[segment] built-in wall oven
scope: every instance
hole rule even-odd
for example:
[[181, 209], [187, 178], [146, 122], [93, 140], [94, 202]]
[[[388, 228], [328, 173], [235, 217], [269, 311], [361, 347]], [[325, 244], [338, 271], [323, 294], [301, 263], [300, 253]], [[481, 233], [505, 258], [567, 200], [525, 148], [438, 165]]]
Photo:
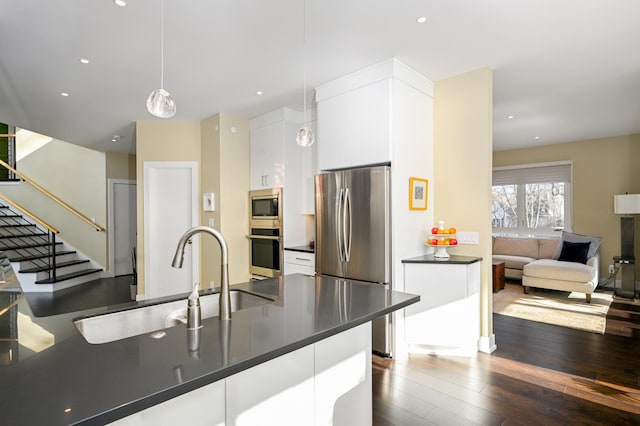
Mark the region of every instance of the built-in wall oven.
[[248, 237], [250, 241], [250, 272], [255, 278], [280, 276], [282, 272], [283, 256], [282, 233], [282, 188], [277, 188], [250, 191], [249, 195], [250, 213], [250, 227]]

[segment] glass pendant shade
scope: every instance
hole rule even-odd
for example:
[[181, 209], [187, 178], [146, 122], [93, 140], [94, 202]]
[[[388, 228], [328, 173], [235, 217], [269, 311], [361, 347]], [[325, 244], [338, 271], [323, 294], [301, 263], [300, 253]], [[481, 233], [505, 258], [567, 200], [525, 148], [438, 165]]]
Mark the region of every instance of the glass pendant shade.
[[315, 139], [313, 132], [308, 127], [304, 126], [299, 129], [296, 137], [296, 141], [299, 146], [304, 147], [309, 147], [314, 143]]
[[160, 88], [151, 92], [146, 102], [147, 110], [153, 115], [160, 118], [170, 118], [174, 116], [176, 112], [176, 103], [170, 94], [164, 89]]

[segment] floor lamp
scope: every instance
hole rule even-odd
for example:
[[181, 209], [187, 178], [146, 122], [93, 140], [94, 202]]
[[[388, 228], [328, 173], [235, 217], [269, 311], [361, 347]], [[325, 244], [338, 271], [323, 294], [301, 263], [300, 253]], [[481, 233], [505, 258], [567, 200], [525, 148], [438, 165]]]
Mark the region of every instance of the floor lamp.
[[625, 194], [623, 195], [614, 195], [614, 213], [623, 215], [621, 218], [621, 247], [620, 256], [614, 257], [614, 263], [620, 264], [621, 276], [621, 286], [615, 290], [616, 296], [631, 298], [635, 298], [636, 293], [635, 286], [635, 276], [634, 219], [634, 214], [640, 214], [640, 194]]

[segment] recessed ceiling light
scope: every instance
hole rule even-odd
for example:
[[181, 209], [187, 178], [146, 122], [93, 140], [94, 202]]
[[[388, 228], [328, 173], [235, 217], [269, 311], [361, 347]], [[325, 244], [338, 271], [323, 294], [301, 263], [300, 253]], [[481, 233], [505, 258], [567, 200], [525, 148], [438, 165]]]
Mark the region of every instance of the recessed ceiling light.
[[127, 5], [127, 4], [125, 0], [115, 0], [113, 1], [117, 6], [124, 7]]
[[510, 120], [516, 117], [513, 115], [509, 115], [506, 117]]
[[90, 61], [89, 60], [85, 58], [81, 58], [80, 60], [79, 58], [79, 62], [83, 64], [89, 64]]
[[417, 23], [422, 24], [426, 22], [427, 20], [428, 19], [424, 16], [420, 16], [422, 17], [418, 17], [416, 20]]
[[257, 91], [256, 94], [260, 96], [261, 95], [264, 93], [261, 91]]
[[70, 96], [69, 95], [69, 93], [65, 92], [61, 92], [61, 96], [66, 97]]
[[535, 136], [534, 138], [535, 140], [539, 140], [540, 138], [540, 136]]
[[122, 136], [118, 135], [113, 135], [111, 141], [113, 142], [117, 142], [121, 140], [122, 138]]

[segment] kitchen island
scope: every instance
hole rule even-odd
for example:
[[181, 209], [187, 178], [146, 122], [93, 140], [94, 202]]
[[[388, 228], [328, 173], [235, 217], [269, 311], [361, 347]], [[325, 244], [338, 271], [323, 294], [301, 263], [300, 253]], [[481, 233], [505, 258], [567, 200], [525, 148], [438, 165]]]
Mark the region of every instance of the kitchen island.
[[[0, 415], [2, 425], [30, 425], [103, 424], [116, 421], [121, 424], [168, 423], [183, 410], [187, 412], [177, 419], [195, 424], [249, 424], [261, 415], [263, 424], [274, 422], [282, 412], [277, 404], [290, 402], [289, 411], [317, 418], [356, 409], [350, 402], [357, 387], [363, 388], [370, 401], [370, 364], [356, 378], [356, 382], [335, 380], [359, 365], [370, 361], [370, 322], [377, 317], [402, 308], [418, 301], [418, 296], [389, 291], [383, 286], [358, 284], [348, 281], [294, 274], [278, 278], [235, 285], [231, 288], [261, 294], [271, 298], [273, 302], [233, 312], [231, 322], [220, 321], [217, 317], [205, 319], [196, 344], [190, 340], [185, 325], [168, 328], [161, 338], [150, 333], [101, 344], [89, 344], [71, 322], [75, 317], [109, 311], [115, 307], [49, 317], [35, 317], [12, 276], [8, 277], [0, 290], [0, 328], [2, 344], [0, 354]], [[171, 299], [128, 303], [125, 309]], [[358, 345], [359, 350], [342, 354], [339, 348]], [[269, 418], [263, 417], [270, 404], [274, 404]], [[318, 400], [326, 393], [333, 393], [329, 398]], [[208, 419], [201, 419], [199, 413], [207, 413]]]

